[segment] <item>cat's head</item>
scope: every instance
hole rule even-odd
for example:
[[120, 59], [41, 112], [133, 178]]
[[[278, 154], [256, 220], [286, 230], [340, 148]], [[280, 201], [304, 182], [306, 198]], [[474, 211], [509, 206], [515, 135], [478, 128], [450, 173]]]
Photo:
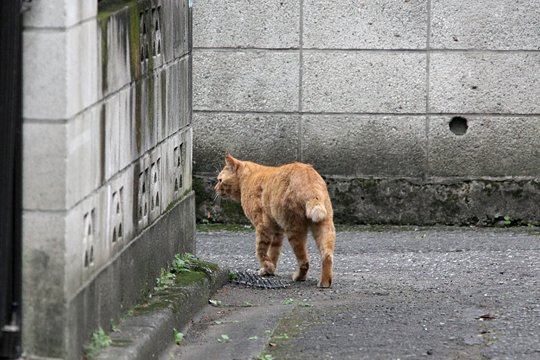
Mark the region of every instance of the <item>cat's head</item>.
[[240, 201], [240, 187], [238, 175], [239, 170], [242, 166], [242, 162], [236, 159], [230, 155], [227, 155], [225, 159], [225, 167], [222, 169], [217, 178], [217, 183], [215, 187], [216, 194], [221, 197], [238, 201]]

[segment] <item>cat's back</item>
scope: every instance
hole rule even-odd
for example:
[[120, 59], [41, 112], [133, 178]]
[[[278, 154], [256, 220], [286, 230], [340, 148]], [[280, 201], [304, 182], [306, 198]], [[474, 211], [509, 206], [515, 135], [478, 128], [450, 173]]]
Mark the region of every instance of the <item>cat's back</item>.
[[277, 196], [291, 200], [297, 199], [303, 201], [314, 196], [326, 194], [326, 185], [323, 179], [311, 165], [303, 163], [295, 162], [292, 163], [268, 169], [268, 178], [271, 191]]

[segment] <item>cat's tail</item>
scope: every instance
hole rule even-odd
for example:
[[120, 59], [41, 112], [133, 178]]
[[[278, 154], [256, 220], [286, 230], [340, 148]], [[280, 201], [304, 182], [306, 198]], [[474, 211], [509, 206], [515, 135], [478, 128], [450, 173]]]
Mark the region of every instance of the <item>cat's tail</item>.
[[323, 220], [327, 217], [327, 212], [326, 210], [323, 202], [317, 198], [313, 198], [315, 199], [308, 200], [306, 204], [306, 214], [307, 218], [308, 218], [314, 222], [319, 222]]

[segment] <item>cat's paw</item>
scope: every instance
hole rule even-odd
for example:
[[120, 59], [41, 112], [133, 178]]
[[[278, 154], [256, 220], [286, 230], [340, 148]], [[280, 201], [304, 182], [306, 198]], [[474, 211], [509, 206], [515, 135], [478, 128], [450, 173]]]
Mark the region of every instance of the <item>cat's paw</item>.
[[274, 275], [275, 271], [275, 267], [272, 263], [268, 262], [265, 262], [264, 266], [260, 269], [259, 268], [258, 275], [261, 276], [267, 276]]
[[324, 280], [320, 280], [317, 286], [320, 288], [330, 288], [332, 285], [332, 281], [331, 279], [328, 279]]
[[293, 273], [292, 278], [293, 281], [305, 281], [307, 278], [307, 272], [303, 272], [303, 273], [299, 271], [295, 271], [297, 272]]

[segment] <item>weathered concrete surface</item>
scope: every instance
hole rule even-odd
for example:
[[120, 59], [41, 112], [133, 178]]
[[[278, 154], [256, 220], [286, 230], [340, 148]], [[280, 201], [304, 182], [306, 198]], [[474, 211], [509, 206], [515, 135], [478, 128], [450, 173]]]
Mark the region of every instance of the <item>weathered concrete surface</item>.
[[421, 53], [371, 52], [333, 52], [305, 51], [303, 59], [302, 98], [302, 109], [307, 112], [402, 113], [421, 113], [425, 111], [426, 91], [425, 83], [426, 71], [426, 55]]
[[175, 254], [188, 252], [195, 253], [195, 239], [193, 219], [194, 205], [194, 196], [191, 194], [173, 207], [157, 221], [138, 236], [125, 248], [114, 257], [111, 263], [85, 284], [83, 289], [68, 300], [66, 317], [70, 332], [64, 336], [68, 352], [63, 356], [70, 359], [80, 359], [84, 345], [90, 341], [93, 332], [100, 326], [109, 331], [112, 323], [118, 319], [120, 315], [140, 302], [143, 298], [145, 292], [152, 288], [162, 268], [174, 258]]
[[[439, 182], [459, 184], [458, 188], [466, 188], [469, 180], [506, 185], [510, 189], [540, 175], [538, 129], [540, 109], [540, 46], [540, 8], [537, 0], [481, 0], [465, 4], [458, 0], [379, 0], [370, 2], [349, 0], [233, 1], [223, 2], [213, 0], [196, 2], [194, 34], [194, 95], [196, 126], [195, 174], [203, 176], [221, 166], [222, 158], [231, 150], [249, 160], [275, 165], [295, 161], [311, 163], [327, 177], [370, 178], [385, 179], [390, 188], [380, 188], [391, 198], [404, 197], [399, 206], [412, 208], [406, 219], [421, 224], [441, 222], [454, 224], [471, 223], [497, 211], [520, 214], [526, 218], [517, 200], [501, 207], [500, 198], [459, 190], [460, 202], [473, 204], [441, 210], [439, 198], [454, 198], [455, 186], [438, 186]], [[397, 210], [386, 205], [395, 203], [384, 200], [375, 213], [368, 202], [370, 222], [388, 222], [388, 212], [392, 222], [404, 223]], [[448, 126], [452, 117], [466, 117], [469, 127], [463, 136], [454, 134]], [[285, 120], [298, 129], [285, 134], [269, 126], [271, 119], [276, 120], [276, 128], [285, 129]], [[364, 205], [357, 198], [345, 212], [348, 218]], [[423, 180], [424, 184], [409, 191], [409, 179]], [[420, 212], [416, 210], [433, 204], [434, 208]], [[534, 191], [522, 198], [538, 196]], [[487, 207], [483, 212], [469, 208]], [[336, 198], [336, 207], [345, 206]]]
[[161, 268], [179, 252], [194, 251], [194, 197], [191, 190], [192, 166], [191, 95], [191, 0], [109, 0], [97, 1], [75, 0], [35, 1], [24, 14], [23, 85], [24, 148], [23, 209], [23, 349], [25, 358], [80, 359], [83, 345], [98, 327], [110, 328], [110, 321], [139, 299], [144, 289], [153, 283]]
[[417, 0], [402, 2], [387, 0], [360, 3], [354, 0], [344, 0], [336, 2], [330, 2], [323, 0], [307, 0], [303, 2], [304, 8], [303, 31], [304, 48], [333, 49], [421, 49], [425, 47], [425, 36], [427, 29], [427, 8], [424, 0]]
[[431, 5], [432, 12], [431, 39], [432, 48], [458, 49], [536, 50], [540, 50], [540, 7], [536, 1], [520, 0], [513, 1], [503, 0], [484, 0], [465, 3], [459, 0], [432, 0]]
[[[410, 224], [425, 225], [445, 224], [450, 225], [474, 225], [481, 226], [502, 225], [506, 216], [508, 225], [540, 225], [540, 205], [537, 201], [540, 197], [540, 180], [533, 178], [513, 178], [503, 179], [493, 178], [473, 179], [461, 178], [453, 179], [435, 178], [426, 180], [417, 178], [379, 178], [332, 176], [325, 176], [334, 210], [334, 222], [344, 224], [383, 224], [406, 225]], [[241, 223], [248, 223], [239, 204], [231, 201], [215, 199], [213, 188], [215, 181], [216, 174], [194, 177], [194, 189], [196, 193], [196, 213], [198, 222]]]
[[232, 51], [205, 50], [193, 53], [193, 110], [249, 111], [296, 111], [298, 104], [298, 75], [299, 57], [298, 53], [281, 51]]
[[426, 116], [340, 115], [336, 116], [322, 115], [303, 115], [302, 151], [304, 162], [311, 164], [320, 172], [324, 174], [351, 176], [387, 176], [420, 177], [427, 171], [427, 144], [425, 134]]
[[429, 174], [433, 176], [446, 177], [460, 176], [493, 177], [498, 177], [502, 179], [510, 174], [517, 177], [522, 176], [539, 177], [540, 171], [540, 116], [465, 116], [468, 128], [465, 134], [456, 136], [449, 129], [449, 122], [452, 116], [431, 116], [428, 144], [429, 150]]
[[94, 359], [107, 360], [145, 360], [153, 358], [160, 354], [174, 336], [174, 329], [180, 328], [191, 320], [194, 314], [198, 312], [208, 303], [208, 299], [221, 287], [228, 282], [228, 271], [221, 269], [211, 269], [207, 268], [204, 273], [197, 271], [177, 275], [178, 279], [186, 278], [191, 280], [183, 280], [149, 299], [144, 303], [137, 305], [126, 318], [120, 321], [115, 330], [109, 335], [113, 343], [110, 347], [96, 355]]
[[194, 171], [201, 172], [214, 172], [223, 167], [225, 154], [229, 153], [241, 159], [248, 159], [254, 157], [268, 163], [279, 161], [293, 162], [297, 159], [299, 150], [298, 144], [300, 116], [289, 114], [246, 114], [224, 113], [195, 113], [193, 117], [193, 152], [195, 161], [194, 166]]
[[539, 90], [540, 86], [540, 54], [533, 52], [519, 52], [507, 54], [503, 52], [486, 53], [480, 52], [450, 53], [435, 53], [431, 54], [429, 67], [430, 95], [429, 107], [430, 112], [439, 113], [512, 114], [540, 114]]
[[194, 32], [194, 42], [200, 47], [229, 47], [233, 48], [242, 47], [269, 48], [299, 48], [298, 36], [299, 30], [298, 26], [300, 10], [300, 3], [295, 1], [271, 0], [257, 3], [247, 0], [237, 0], [231, 1], [212, 0], [203, 2], [194, 1], [193, 15], [194, 28], [205, 30]]
[[[537, 229], [420, 228], [370, 227], [338, 231], [335, 255], [335, 281], [332, 290], [316, 289], [316, 280], [320, 272], [320, 262], [312, 239], [308, 247], [313, 260], [308, 282], [296, 284], [287, 289], [263, 290], [228, 285], [214, 297], [222, 303], [220, 307], [207, 307], [185, 331], [185, 337], [181, 346], [171, 345], [161, 359], [191, 358], [227, 358], [250, 359], [269, 353], [275, 359], [387, 359], [392, 358], [477, 359], [537, 359], [540, 353], [540, 307], [537, 300], [540, 295], [540, 252]], [[211, 232], [197, 235], [198, 254], [225, 267], [256, 269], [254, 233]], [[289, 246], [285, 244], [278, 268], [278, 276], [288, 276], [294, 270], [295, 262]], [[230, 342], [219, 343], [222, 334], [228, 335]]]

